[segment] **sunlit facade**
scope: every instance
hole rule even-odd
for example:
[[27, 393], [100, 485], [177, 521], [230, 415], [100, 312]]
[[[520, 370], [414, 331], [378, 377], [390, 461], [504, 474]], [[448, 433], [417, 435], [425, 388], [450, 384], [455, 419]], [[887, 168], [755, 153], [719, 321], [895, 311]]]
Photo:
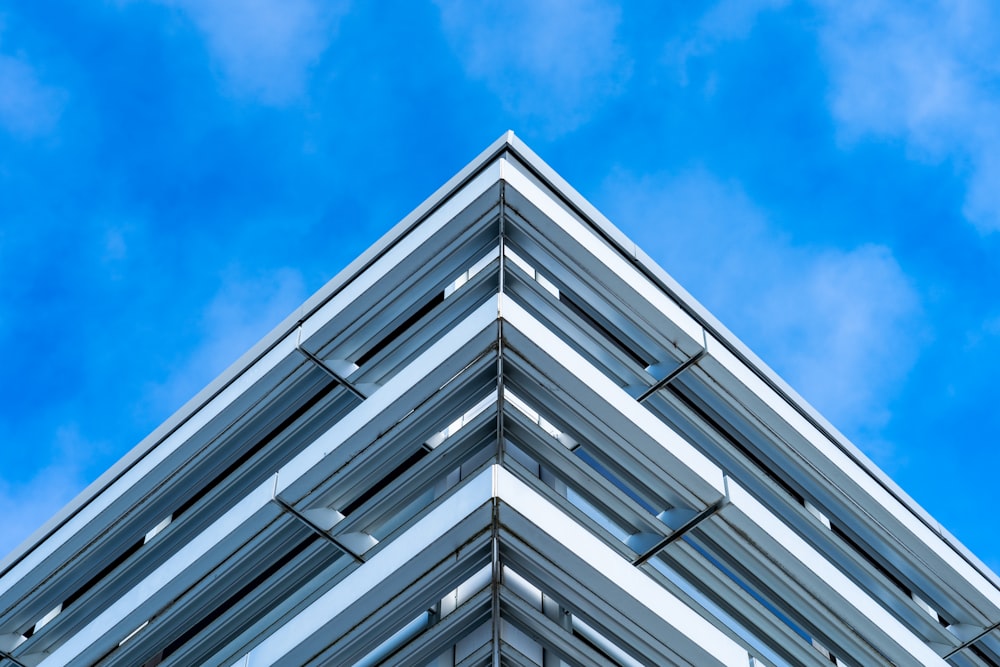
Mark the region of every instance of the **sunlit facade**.
[[242, 667], [322, 665], [541, 666], [945, 665], [987, 667], [1000, 665], [1000, 586], [996, 577], [943, 530], [670, 278], [512, 134], [505, 135], [427, 200], [50, 522], [43, 537], [25, 545], [0, 564], [0, 667], [207, 665]]

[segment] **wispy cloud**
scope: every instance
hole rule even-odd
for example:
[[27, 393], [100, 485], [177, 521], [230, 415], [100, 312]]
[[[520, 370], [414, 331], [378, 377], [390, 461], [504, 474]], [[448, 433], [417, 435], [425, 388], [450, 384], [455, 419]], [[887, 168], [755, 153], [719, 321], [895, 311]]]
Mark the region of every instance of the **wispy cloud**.
[[585, 122], [612, 97], [620, 93], [631, 72], [631, 64], [617, 33], [621, 17], [618, 5], [600, 0], [493, 0], [483, 3], [465, 3], [454, 0], [438, 0], [445, 32], [470, 78], [483, 81], [509, 112], [525, 122], [538, 123], [552, 137], [574, 130]]
[[157, 0], [162, 3], [182, 10], [205, 36], [210, 54], [226, 85], [233, 94], [252, 97], [266, 104], [281, 105], [293, 102], [305, 92], [310, 71], [333, 40], [341, 17], [346, 13], [349, 3], [345, 1], [307, 0]]
[[304, 279], [299, 271], [286, 268], [249, 274], [238, 267], [232, 267], [222, 275], [222, 285], [201, 314], [201, 338], [196, 347], [183, 353], [183, 359], [164, 383], [149, 388], [151, 409], [160, 414], [168, 414], [178, 408], [227, 367], [295, 309], [307, 296]]
[[44, 83], [40, 78], [35, 68], [22, 55], [12, 55], [0, 53], [0, 128], [20, 139], [29, 139], [46, 135], [56, 128], [67, 99], [67, 93], [59, 87]]
[[847, 249], [803, 246], [779, 232], [737, 183], [721, 182], [705, 171], [694, 171], [675, 177], [634, 177], [622, 172], [605, 183], [606, 209], [642, 246], [687, 287], [824, 414], [849, 433], [866, 434], [866, 448], [883, 463], [891, 459], [877, 435], [890, 419], [890, 405], [916, 360], [925, 338], [920, 296], [887, 247], [869, 244]]
[[[26, 477], [0, 476], [0, 513], [3, 528], [0, 532], [0, 559], [14, 549], [65, 505], [91, 481], [93, 460], [107, 449], [107, 444], [94, 442], [81, 433], [78, 425], [70, 423], [57, 429], [51, 453], [47, 461], [42, 462]], [[45, 448], [35, 446], [35, 450], [39, 455]]]
[[687, 29], [682, 29], [676, 38], [668, 41], [665, 53], [666, 62], [674, 67], [680, 84], [685, 85], [689, 84], [687, 67], [690, 59], [709, 54], [723, 43], [748, 38], [761, 12], [783, 8], [790, 0], [720, 0]]
[[[987, 0], [965, 0], [958, 2], [900, 3], [890, 0], [857, 3], [811, 0], [810, 31], [817, 36], [817, 47], [829, 80], [829, 112], [835, 122], [839, 145], [847, 150], [867, 139], [901, 144], [908, 159], [929, 164], [944, 164], [964, 181], [965, 197], [961, 214], [983, 234], [1000, 230], [1000, 122], [1000, 8]], [[710, 55], [726, 43], [747, 38], [764, 13], [785, 8], [788, 0], [721, 0], [710, 7], [698, 20], [667, 43], [666, 63], [674, 67], [680, 84], [687, 85], [690, 61]], [[717, 71], [705, 76], [706, 94], [714, 90]]]
[[819, 32], [822, 49], [830, 70], [832, 114], [839, 125], [841, 140], [848, 145], [867, 136], [904, 142], [912, 158], [934, 163], [948, 161], [968, 179], [963, 215], [982, 232], [1000, 231], [1000, 93], [1000, 16], [996, 4], [981, 0], [902, 4], [883, 1], [864, 3], [820, 2], [822, 19]]

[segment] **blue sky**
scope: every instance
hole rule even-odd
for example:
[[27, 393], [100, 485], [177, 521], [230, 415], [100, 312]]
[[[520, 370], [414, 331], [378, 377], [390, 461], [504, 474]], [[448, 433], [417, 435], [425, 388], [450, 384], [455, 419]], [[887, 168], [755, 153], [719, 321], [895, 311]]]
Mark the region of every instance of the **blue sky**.
[[125, 0], [0, 2], [0, 554], [6, 553], [502, 132], [511, 128], [686, 287], [991, 567], [1000, 570], [1000, 535], [994, 515], [1000, 422], [995, 384], [1000, 371], [1000, 11], [988, 0], [938, 3], [729, 1], [701, 3], [553, 1], [363, 3], [322, 0]]

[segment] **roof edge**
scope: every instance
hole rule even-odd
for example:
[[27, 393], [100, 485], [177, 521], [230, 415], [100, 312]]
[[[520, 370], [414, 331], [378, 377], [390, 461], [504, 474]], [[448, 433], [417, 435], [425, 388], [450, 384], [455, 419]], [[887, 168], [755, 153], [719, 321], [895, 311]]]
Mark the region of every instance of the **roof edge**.
[[954, 551], [995, 586], [1000, 589], [1000, 577], [908, 494], [855, 444], [820, 413], [668, 273], [522, 141], [510, 132], [510, 150], [540, 179], [610, 244], [630, 259], [648, 277], [668, 293], [671, 297], [809, 422], [869, 475]]
[[345, 267], [191, 398], [49, 519], [0, 560], [0, 577], [70, 520], [73, 516], [129, 470], [134, 465], [191, 418], [244, 373], [281, 341], [296, 330], [301, 323], [338, 293], [464, 185], [505, 153], [517, 140], [510, 129], [498, 138]]
[[51, 518], [0, 561], [0, 576], [21, 560], [206, 405], [288, 335], [292, 334], [300, 324], [345, 287], [471, 179], [509, 151], [610, 244], [629, 259], [651, 280], [660, 287], [788, 403], [978, 572], [1000, 589], [1000, 577], [936, 520], [852, 442], [824, 417], [672, 277], [531, 149], [510, 129], [497, 139], [325, 284], [246, 352], [176, 411]]

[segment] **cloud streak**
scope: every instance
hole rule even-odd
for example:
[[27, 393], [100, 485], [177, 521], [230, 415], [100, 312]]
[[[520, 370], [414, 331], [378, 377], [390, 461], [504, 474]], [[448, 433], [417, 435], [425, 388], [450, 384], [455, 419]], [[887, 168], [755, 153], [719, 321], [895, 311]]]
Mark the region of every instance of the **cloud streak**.
[[[3, 518], [3, 529], [0, 533], [0, 560], [4, 557], [53, 516], [90, 482], [93, 475], [92, 463], [97, 453], [109, 449], [105, 443], [95, 443], [82, 434], [77, 424], [69, 423], [58, 428], [55, 435], [52, 455], [29, 475], [16, 481], [0, 476], [0, 514]], [[36, 448], [37, 453], [43, 448]]]
[[540, 124], [551, 137], [572, 131], [584, 123], [611, 98], [620, 93], [631, 72], [631, 64], [617, 34], [622, 12], [616, 5], [598, 0], [557, 0], [546, 2], [523, 0], [492, 1], [473, 5], [452, 0], [438, 0], [444, 31], [470, 78], [481, 81], [499, 98], [506, 110], [525, 122]]
[[737, 183], [721, 181], [701, 169], [675, 176], [636, 177], [620, 172], [605, 183], [606, 209], [628, 233], [631, 228], [638, 243], [688, 288], [824, 414], [850, 434], [867, 434], [865, 446], [883, 464], [890, 463], [890, 453], [876, 436], [891, 418], [889, 407], [919, 355], [925, 330], [920, 296], [887, 247], [868, 243], [850, 249], [804, 246], [778, 232]]
[[687, 69], [689, 60], [710, 54], [723, 43], [746, 39], [751, 32], [760, 13], [782, 8], [788, 4], [789, 0], [722, 0], [705, 12], [689, 31], [668, 42], [665, 51], [665, 61], [677, 68], [679, 83], [686, 86], [689, 82]]
[[54, 131], [57, 126], [67, 99], [67, 93], [58, 87], [43, 83], [30, 63], [22, 57], [9, 55], [0, 53], [0, 127], [19, 139], [31, 139], [49, 134]]
[[340, 18], [346, 13], [349, 3], [308, 0], [159, 0], [164, 4], [182, 10], [204, 35], [210, 55], [228, 90], [238, 96], [253, 98], [270, 105], [280, 106], [293, 103], [303, 96], [307, 88], [309, 73], [334, 38]]
[[200, 328], [201, 336], [193, 349], [184, 351], [185, 359], [179, 363], [166, 381], [148, 389], [153, 412], [168, 414], [179, 408], [295, 309], [307, 296], [304, 280], [299, 271], [286, 268], [249, 274], [238, 267], [232, 267], [222, 274], [222, 285], [201, 314]]
[[1000, 231], [1000, 129], [1000, 90], [996, 85], [1000, 71], [1000, 18], [993, 4], [972, 0], [966, 2], [902, 5], [885, 2], [854, 4], [821, 2], [820, 43], [831, 75], [831, 109], [843, 143], [848, 146], [867, 137], [903, 142], [912, 158], [930, 163], [951, 162], [956, 170], [967, 178], [963, 215], [983, 233]]

